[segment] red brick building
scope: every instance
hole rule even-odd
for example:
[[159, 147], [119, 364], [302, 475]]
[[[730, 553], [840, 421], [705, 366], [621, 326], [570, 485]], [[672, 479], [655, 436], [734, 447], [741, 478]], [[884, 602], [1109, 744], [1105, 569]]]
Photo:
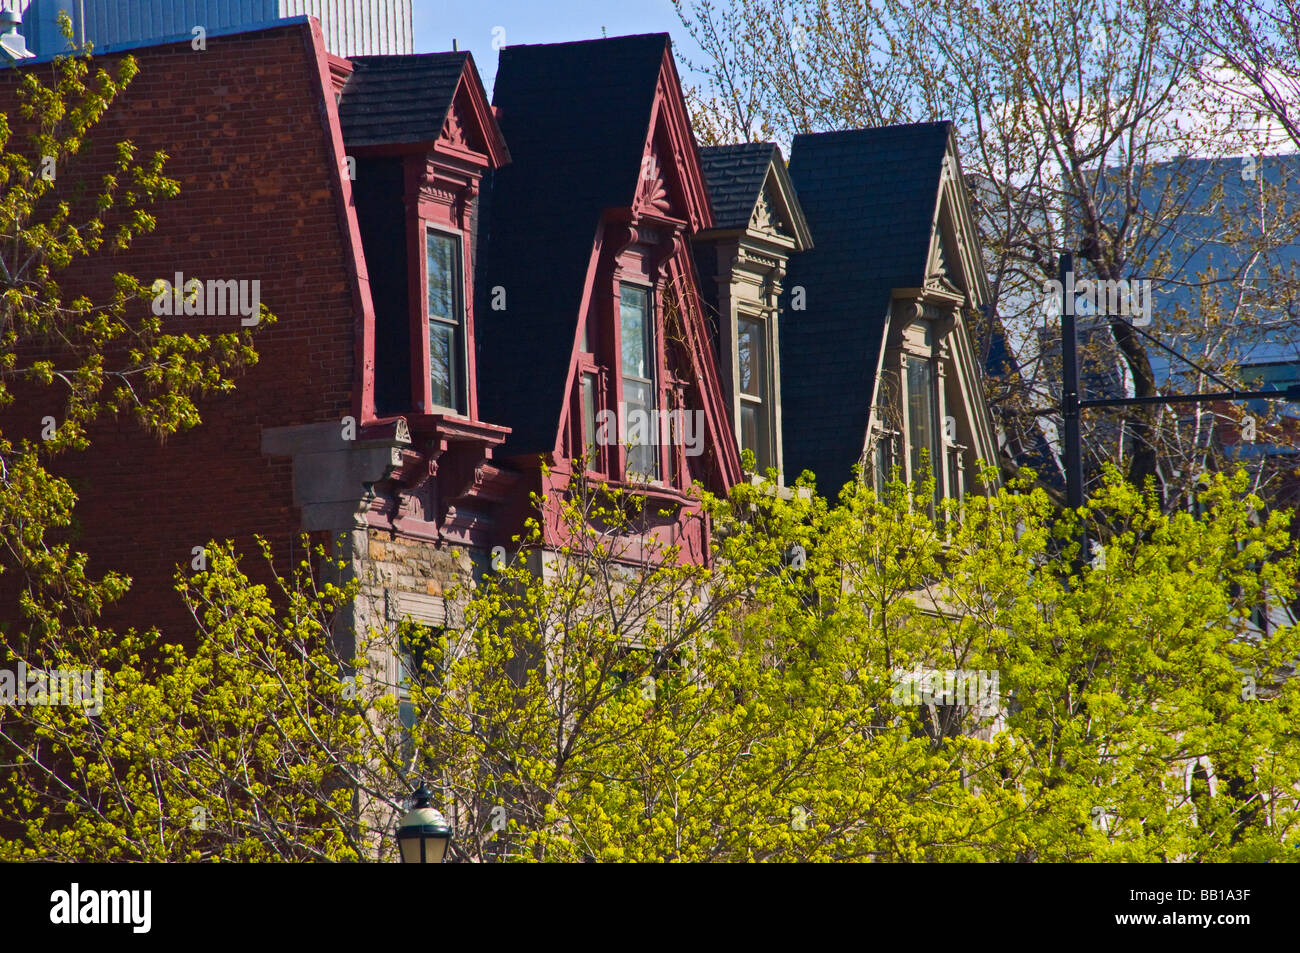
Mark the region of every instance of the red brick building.
[[[530, 165], [496, 180], [498, 234], [483, 229], [483, 178], [509, 166], [512, 157], [468, 53], [338, 58], [325, 52], [318, 24], [308, 20], [209, 38], [204, 51], [173, 42], [136, 49], [141, 72], [109, 112], [72, 175], [93, 173], [111, 143], [130, 138], [143, 153], [164, 149], [181, 196], [156, 208], [158, 227], [123, 256], [100, 256], [67, 273], [68, 289], [103, 295], [113, 272], [127, 270], [142, 280], [248, 282], [278, 320], [255, 332], [260, 361], [239, 378], [234, 394], [202, 402], [203, 424], [160, 444], [125, 421], [92, 432], [92, 450], [57, 463], [79, 489], [80, 547], [90, 554], [92, 574], [117, 569], [133, 576], [132, 590], [105, 618], [111, 624], [160, 627], [169, 637], [186, 637], [187, 619], [172, 579], [210, 539], [233, 539], [257, 579], [255, 534], [268, 538], [283, 571], [301, 557], [300, 533], [309, 531], [373, 583], [371, 611], [437, 625], [445, 616], [443, 588], [471, 577], [492, 546], [509, 545], [529, 514], [529, 492], [561, 493], [584, 430], [569, 395], [599, 374], [599, 407], [625, 404], [628, 378], [614, 371], [623, 350], [618, 300], [636, 283], [644, 335], [641, 405], [651, 413], [670, 407], [704, 415], [708, 453], [687, 459], [680, 444], [650, 442], [634, 481], [674, 513], [649, 531], [687, 544], [688, 558], [707, 559], [707, 535], [689, 487], [697, 478], [719, 493], [740, 478], [738, 456], [712, 366], [689, 255], [688, 236], [710, 222], [709, 205], [668, 42], [663, 35], [520, 51], [526, 72], [555, 75], [596, 56], [631, 85], [605, 87], [603, 111], [628, 118], [597, 163], [618, 163], [617, 175], [573, 171], [563, 214], [532, 223], [532, 240], [566, 245], [559, 264], [535, 253], [547, 285], [539, 290], [512, 261], [511, 235], [540, 171], [555, 183], [555, 169], [593, 146], [573, 133], [529, 139], [530, 103], [510, 100], [515, 59], [504, 57], [499, 94], [506, 99]], [[663, 294], [673, 282], [687, 337], [680, 354], [664, 338]], [[607, 443], [592, 470], [617, 483], [627, 480], [627, 448]], [[168, 318], [179, 330], [225, 332], [239, 328], [240, 316]], [[5, 434], [34, 436], [44, 415], [27, 405], [5, 414]], [[552, 290], [570, 305], [546, 313]], [[0, 73], [10, 91], [18, 73]], [[642, 69], [626, 70], [629, 52]]]
[[[180, 41], [134, 49], [142, 70], [95, 131], [94, 144], [67, 175], [94, 174], [114, 142], [130, 138], [144, 155], [163, 148], [181, 196], [154, 209], [159, 224], [124, 256], [100, 256], [66, 274], [67, 290], [102, 296], [114, 271], [186, 285], [193, 279], [251, 285], [277, 321], [255, 332], [259, 361], [238, 379], [235, 393], [202, 402], [203, 424], [160, 445], [128, 423], [107, 423], [92, 435], [92, 450], [58, 461], [79, 489], [80, 539], [94, 573], [129, 572], [135, 584], [105, 618], [106, 625], [158, 626], [171, 639], [193, 635], [172, 579], [209, 540], [233, 540], [254, 578], [264, 578], [253, 536], [267, 537], [283, 572], [302, 557], [300, 534], [328, 544], [364, 583], [357, 625], [408, 618], [435, 627], [448, 619], [447, 589], [486, 570], [494, 546], [513, 549], [538, 493], [553, 540], [563, 531], [553, 516], [581, 458], [589, 477], [630, 490], [650, 503], [638, 539], [673, 544], [692, 562], [710, 559], [709, 527], [692, 486], [722, 494], [742, 479], [741, 444], [775, 467], [841, 404], [853, 404], [827, 466], [840, 473], [874, 454], [887, 409], [897, 411], [897, 454], [922, 438], [957, 469], [998, 454], [969, 351], [965, 319], [986, 296], [948, 127], [901, 127], [888, 144], [915, 159], [854, 181], [804, 179], [820, 195], [817, 217], [805, 216], [776, 146], [697, 149], [667, 34], [503, 49], [491, 105], [468, 53], [339, 57], [327, 53], [316, 21], [303, 18], [257, 29], [210, 34], [202, 51]], [[36, 436], [44, 408], [21, 402], [0, 419], [5, 436]], [[230, 313], [168, 318], [178, 330], [231, 332], [248, 319]], [[888, 274], [870, 269], [875, 234], [906, 234]], [[898, 404], [898, 367], [934, 368], [931, 398], [914, 384]], [[874, 135], [827, 140], [855, 163], [880, 151]], [[822, 252], [798, 288], [783, 287], [787, 263], [813, 246]], [[799, 372], [784, 383], [803, 409], [782, 414], [781, 349]], [[0, 102], [12, 101], [18, 70], [0, 70]], [[880, 189], [914, 198], [883, 205], [873, 198]], [[0, 612], [13, 614], [13, 589], [0, 591]]]

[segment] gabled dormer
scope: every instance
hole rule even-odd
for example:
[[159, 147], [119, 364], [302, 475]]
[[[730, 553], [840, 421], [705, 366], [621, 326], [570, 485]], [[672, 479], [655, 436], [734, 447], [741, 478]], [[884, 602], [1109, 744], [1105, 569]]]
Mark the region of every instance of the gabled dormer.
[[896, 470], [908, 481], [919, 479], [928, 464], [936, 480], [936, 496], [960, 496], [975, 487], [977, 461], [996, 464], [999, 450], [969, 329], [990, 297], [951, 123], [923, 124], [798, 136], [794, 142], [789, 170], [812, 231], [818, 236], [817, 248], [792, 260], [786, 287], [803, 294], [806, 310], [786, 315], [782, 330], [786, 472], [815, 471], [821, 491], [833, 495], [860, 462], [866, 477], [879, 483]]
[[493, 448], [501, 444], [508, 431], [481, 416], [478, 398], [475, 287], [479, 195], [484, 175], [509, 161], [509, 154], [470, 53], [453, 52], [404, 56], [371, 56], [330, 62], [346, 156], [345, 163], [364, 252], [375, 319], [358, 330], [358, 358], [362, 365], [362, 437], [405, 434], [410, 446], [393, 478], [376, 483], [373, 510], [399, 529], [418, 535], [436, 535], [449, 529], [463, 537], [483, 524], [482, 508], [497, 503], [504, 475], [491, 461]]
[[493, 100], [515, 161], [491, 177], [488, 254], [481, 279], [483, 335], [483, 407], [513, 431], [502, 451], [522, 470], [535, 470], [544, 458], [554, 479], [562, 481], [580, 465], [597, 480], [625, 486], [653, 501], [670, 536], [687, 523], [694, 481], [723, 494], [740, 478], [739, 458], [710, 345], [688, 237], [713, 226], [708, 196], [667, 34], [656, 34], [577, 43], [507, 47], [501, 54]]
[[341, 91], [339, 112], [376, 313], [372, 356], [374, 363], [374, 412], [381, 417], [403, 414], [419, 431], [418, 418], [437, 415], [475, 420], [477, 415], [473, 267], [477, 202], [482, 176], [510, 159], [469, 52], [454, 52], [404, 56], [355, 57]]
[[783, 481], [782, 396], [780, 347], [780, 295], [791, 255], [812, 248], [812, 239], [779, 147], [772, 143], [750, 143], [702, 148], [700, 155], [714, 210], [714, 227], [694, 236], [693, 243], [704, 295], [714, 317], [713, 334], [729, 414], [739, 448], [753, 451], [759, 475], [773, 467]]

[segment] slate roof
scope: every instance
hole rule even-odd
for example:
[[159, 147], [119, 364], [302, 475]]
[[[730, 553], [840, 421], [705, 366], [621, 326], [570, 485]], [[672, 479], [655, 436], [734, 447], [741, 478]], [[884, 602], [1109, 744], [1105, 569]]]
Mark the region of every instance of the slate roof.
[[766, 178], [767, 171], [772, 161], [783, 162], [775, 143], [744, 143], [744, 144], [703, 147], [699, 150], [702, 166], [714, 213], [714, 227], [718, 229], [744, 228], [748, 223]]
[[[513, 428], [499, 455], [549, 452], [554, 447], [588, 265], [603, 210], [633, 204], [661, 63], [671, 41], [665, 33], [558, 44], [509, 46], [501, 50], [493, 101], [513, 162], [485, 178], [482, 229], [483, 247], [476, 279], [480, 418]], [[506, 310], [491, 310], [492, 288], [506, 289]]]
[[345, 145], [359, 146], [430, 142], [438, 138], [469, 54], [462, 51], [411, 55], [360, 56], [351, 60], [354, 68], [343, 89], [338, 109]]
[[[787, 479], [795, 479], [804, 468], [815, 472], [820, 492], [834, 499], [861, 457], [868, 426], [876, 372], [893, 289], [923, 286], [943, 161], [953, 126], [943, 122], [795, 136], [789, 170], [816, 246], [791, 258], [782, 296], [781, 346], [784, 456]], [[799, 286], [806, 292], [806, 311], [791, 310], [791, 294]]]

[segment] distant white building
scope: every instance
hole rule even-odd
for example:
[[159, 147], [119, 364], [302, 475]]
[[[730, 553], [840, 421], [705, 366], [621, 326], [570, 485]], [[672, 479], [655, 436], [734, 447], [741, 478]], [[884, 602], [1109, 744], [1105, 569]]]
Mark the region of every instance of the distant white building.
[[413, 53], [412, 0], [0, 0], [0, 6], [23, 15], [21, 30], [28, 49], [37, 56], [50, 56], [63, 51], [67, 42], [56, 27], [59, 12], [68, 12], [77, 38], [90, 41], [99, 52], [175, 37], [189, 37], [197, 25], [207, 32], [269, 24], [277, 20], [300, 16], [319, 18], [327, 51], [342, 56]]

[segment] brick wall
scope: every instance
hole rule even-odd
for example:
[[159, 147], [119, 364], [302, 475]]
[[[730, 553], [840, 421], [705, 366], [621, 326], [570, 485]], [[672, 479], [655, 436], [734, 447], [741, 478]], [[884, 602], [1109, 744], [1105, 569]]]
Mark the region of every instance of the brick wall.
[[[101, 299], [111, 272], [125, 270], [146, 282], [181, 271], [187, 278], [260, 280], [262, 300], [279, 321], [254, 337], [261, 361], [239, 378], [236, 393], [202, 401], [202, 425], [159, 444], [128, 421], [106, 421], [92, 433], [92, 449], [60, 459], [56, 468], [77, 482], [81, 548], [89, 552], [91, 573], [120, 570], [135, 578], [131, 591], [104, 620], [109, 624], [154, 625], [182, 636], [187, 628], [183, 608], [171, 584], [176, 565], [189, 565], [192, 548], [214, 538], [236, 540], [255, 576], [265, 578], [252, 536], [268, 536], [287, 569], [290, 554], [300, 558], [299, 515], [293, 501], [291, 460], [266, 458], [259, 449], [262, 428], [334, 420], [353, 413], [357, 280], [342, 216], [337, 159], [326, 118], [310, 25], [299, 25], [209, 40], [206, 52], [183, 44], [137, 50], [140, 73], [106, 115], [76, 168], [61, 172], [60, 187], [76, 176], [97, 177], [112, 144], [129, 137], [144, 155], [163, 148], [170, 156], [164, 171], [182, 184], [180, 197], [154, 207], [158, 227], [126, 253], [78, 264], [59, 278], [67, 294], [84, 291]], [[20, 400], [0, 417], [0, 430], [11, 437], [38, 431], [42, 403]], [[231, 331], [239, 328], [239, 317], [169, 318], [169, 329]], [[0, 72], [0, 107], [14, 118], [15, 69]], [[0, 620], [15, 618], [11, 573], [0, 579]]]

